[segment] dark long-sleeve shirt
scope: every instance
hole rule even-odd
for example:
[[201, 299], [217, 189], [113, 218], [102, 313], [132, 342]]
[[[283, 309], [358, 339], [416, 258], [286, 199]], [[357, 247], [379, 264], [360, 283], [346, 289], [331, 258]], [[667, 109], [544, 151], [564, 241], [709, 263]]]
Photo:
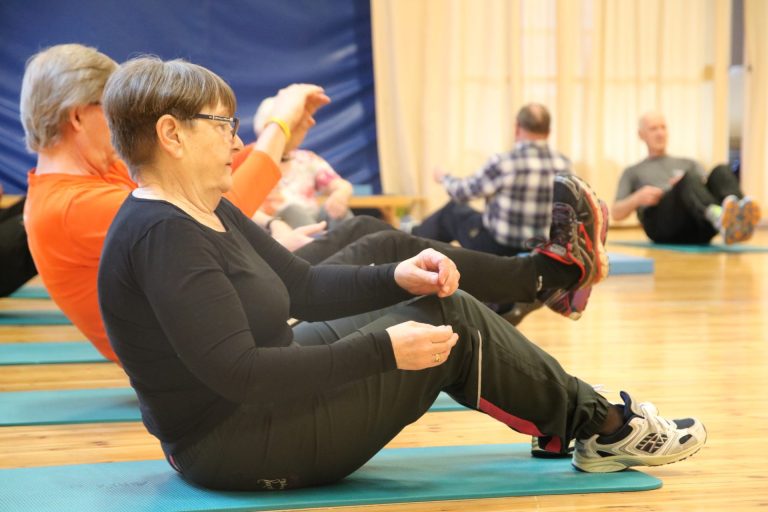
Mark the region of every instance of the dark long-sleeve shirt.
[[139, 397], [143, 420], [149, 431], [170, 447], [197, 439], [226, 417], [241, 403], [271, 404], [324, 391], [396, 367], [390, 340], [386, 331], [350, 337], [329, 346], [300, 347], [292, 343], [292, 331], [287, 322], [290, 317], [306, 320], [326, 320], [386, 306], [411, 297], [394, 283], [394, 264], [372, 267], [340, 266], [313, 267], [283, 248], [224, 199], [215, 211], [227, 230], [221, 233], [202, 225], [168, 202], [129, 197], [121, 207], [107, 235], [98, 275], [99, 300], [109, 339]]

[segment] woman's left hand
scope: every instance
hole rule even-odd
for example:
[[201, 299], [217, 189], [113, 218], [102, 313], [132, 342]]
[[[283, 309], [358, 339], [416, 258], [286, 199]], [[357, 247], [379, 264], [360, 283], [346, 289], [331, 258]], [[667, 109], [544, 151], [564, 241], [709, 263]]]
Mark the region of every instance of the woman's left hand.
[[450, 296], [458, 289], [460, 274], [454, 262], [448, 257], [433, 249], [426, 249], [415, 256], [398, 264], [395, 270], [395, 281], [403, 289], [415, 295], [426, 295], [435, 294], [439, 297]]

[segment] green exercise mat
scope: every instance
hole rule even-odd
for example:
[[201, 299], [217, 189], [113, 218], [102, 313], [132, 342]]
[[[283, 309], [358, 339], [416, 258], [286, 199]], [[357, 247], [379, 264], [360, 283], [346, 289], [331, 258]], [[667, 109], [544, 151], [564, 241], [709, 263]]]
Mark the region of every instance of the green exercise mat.
[[87, 363], [108, 362], [90, 342], [14, 342], [0, 343], [0, 365], [54, 364], [71, 363]]
[[632, 255], [621, 254], [610, 252], [608, 253], [609, 261], [609, 275], [647, 274], [652, 274], [654, 270], [654, 260], [650, 258]]
[[[0, 426], [42, 425], [140, 421], [141, 417], [136, 396], [132, 388], [103, 388], [101, 389], [78, 389], [31, 391], [5, 392], [0, 393]], [[466, 409], [452, 400], [449, 396], [441, 393], [430, 411], [439, 412], [461, 410]]]
[[609, 244], [631, 247], [656, 249], [697, 254], [739, 253], [768, 253], [768, 247], [745, 244], [737, 244], [729, 245], [713, 243], [711, 244], [677, 244], [657, 243], [650, 241], [613, 241]]
[[50, 299], [50, 296], [48, 292], [44, 287], [40, 286], [27, 285], [20, 288], [13, 293], [8, 297], [18, 299]]
[[163, 460], [11, 469], [0, 470], [0, 510], [7, 512], [148, 512], [255, 511], [472, 499], [558, 494], [573, 494], [651, 490], [661, 487], [661, 480], [632, 469], [616, 473], [585, 473], [575, 470], [568, 459], [537, 459], [530, 457], [530, 444], [489, 445], [385, 449], [351, 476], [334, 485], [279, 492], [226, 492], [205, 490], [188, 484]]
[[67, 317], [60, 311], [48, 311], [26, 310], [16, 311], [4, 310], [0, 312], [0, 325], [12, 325], [16, 326], [29, 325], [70, 325], [71, 323]]

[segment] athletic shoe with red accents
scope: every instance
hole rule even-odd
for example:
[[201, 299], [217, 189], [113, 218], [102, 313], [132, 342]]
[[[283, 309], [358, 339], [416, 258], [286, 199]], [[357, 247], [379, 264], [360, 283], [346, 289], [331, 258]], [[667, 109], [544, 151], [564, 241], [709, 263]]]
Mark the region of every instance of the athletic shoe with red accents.
[[[541, 292], [539, 298], [552, 310], [575, 321], [579, 319], [586, 308], [592, 289], [592, 284], [582, 288], [548, 290]], [[605, 220], [601, 231], [600, 238], [604, 246], [607, 238], [608, 222], [607, 220], [609, 215], [607, 206], [604, 201], [599, 200], [602, 215]]]
[[606, 204], [598, 198], [585, 182], [577, 176], [556, 176], [554, 191], [553, 217], [549, 241], [535, 250], [566, 264], [576, 264], [582, 272], [581, 278], [574, 287], [567, 289], [551, 289], [540, 292], [538, 298], [554, 311], [573, 320], [578, 320], [586, 307], [591, 291], [592, 286], [607, 276], [609, 266], [605, 245], [608, 227], [608, 210]]

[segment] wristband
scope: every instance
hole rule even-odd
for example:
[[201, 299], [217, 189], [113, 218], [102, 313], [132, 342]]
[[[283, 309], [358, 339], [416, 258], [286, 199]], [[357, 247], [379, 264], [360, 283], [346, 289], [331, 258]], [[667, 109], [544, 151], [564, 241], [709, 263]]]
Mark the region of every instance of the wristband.
[[287, 143], [291, 138], [291, 131], [287, 123], [283, 120], [274, 116], [268, 119], [267, 124], [274, 123], [278, 125], [284, 134]]

